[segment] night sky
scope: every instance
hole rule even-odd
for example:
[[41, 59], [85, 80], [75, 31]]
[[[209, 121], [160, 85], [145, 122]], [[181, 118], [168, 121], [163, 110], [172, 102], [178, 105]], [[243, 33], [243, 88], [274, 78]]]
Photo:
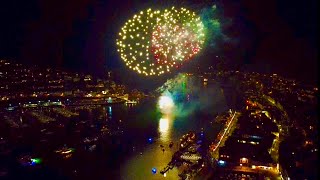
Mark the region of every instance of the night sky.
[[[118, 0], [114, 1], [100, 0], [12, 0], [0, 2], [0, 58], [14, 60], [25, 64], [57, 67], [75, 71], [80, 71], [101, 74], [107, 69], [115, 69], [127, 71], [116, 52], [115, 41], [117, 32], [126, 20], [135, 13], [149, 6], [165, 6], [172, 2], [178, 5], [182, 1], [166, 1]], [[223, 29], [225, 34], [234, 41], [219, 43], [217, 49], [207, 49], [198, 57], [199, 64], [206, 65], [214, 64], [219, 60], [212, 58], [217, 55], [222, 56], [227, 66], [232, 69], [266, 72], [273, 72], [307, 82], [316, 82], [317, 70], [317, 50], [316, 33], [317, 29], [316, 0], [301, 1], [275, 0], [258, 1], [248, 0], [240, 0], [238, 1], [224, 1], [218, 2], [218, 6], [221, 10], [221, 18], [231, 19], [232, 23]], [[182, 3], [186, 6], [195, 7], [205, 6], [213, 1], [194, 0]]]

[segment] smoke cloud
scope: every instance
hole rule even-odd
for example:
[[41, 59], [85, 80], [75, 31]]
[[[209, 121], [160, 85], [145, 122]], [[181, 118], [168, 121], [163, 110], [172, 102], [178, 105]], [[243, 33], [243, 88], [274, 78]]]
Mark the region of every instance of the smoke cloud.
[[222, 13], [223, 11], [222, 7], [218, 7], [215, 4], [211, 6], [207, 6], [201, 9], [200, 14], [201, 19], [204, 25], [206, 33], [206, 47], [211, 49], [209, 50], [218, 50], [220, 45], [218, 44], [235, 42], [235, 40], [233, 40], [224, 33], [223, 30], [224, 29], [228, 27], [232, 24], [232, 20], [229, 18], [223, 17]]
[[195, 112], [199, 112], [206, 113], [210, 114], [224, 111], [227, 109], [226, 105], [226, 101], [223, 92], [218, 83], [213, 84], [206, 86], [203, 85], [203, 81], [198, 78], [193, 76], [189, 76], [185, 74], [179, 74], [174, 78], [168, 80], [164, 85], [157, 89], [157, 92], [161, 94], [161, 97], [168, 97], [173, 100], [174, 104], [171, 109], [170, 114], [175, 117], [186, 117]]

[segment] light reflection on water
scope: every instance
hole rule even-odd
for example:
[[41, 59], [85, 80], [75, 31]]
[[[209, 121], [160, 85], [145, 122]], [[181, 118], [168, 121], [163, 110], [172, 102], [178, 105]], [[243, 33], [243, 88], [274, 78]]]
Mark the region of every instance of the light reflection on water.
[[171, 124], [169, 119], [167, 117], [163, 117], [161, 118], [160, 118], [159, 122], [159, 126], [158, 130], [160, 134], [160, 141], [164, 143], [167, 142], [169, 142], [170, 138], [170, 133], [171, 129], [168, 128], [170, 128], [170, 124]]
[[[144, 149], [141, 155], [138, 153], [127, 162], [127, 166], [122, 171], [125, 172], [125, 176], [122, 172], [122, 179], [130, 179], [134, 180], [139, 179], [178, 179], [178, 169], [173, 169], [166, 173], [166, 177], [160, 174], [160, 172], [171, 160], [172, 156], [177, 149], [178, 146], [174, 146], [170, 149], [169, 146], [170, 142], [173, 140], [172, 133], [172, 129], [173, 119], [168, 116], [164, 116], [159, 119], [158, 124], [158, 128], [159, 138], [155, 140], [153, 144], [148, 145], [148, 148]], [[156, 168], [157, 170], [156, 174], [152, 174], [152, 168]], [[164, 152], [162, 149], [161, 144], [163, 146]]]

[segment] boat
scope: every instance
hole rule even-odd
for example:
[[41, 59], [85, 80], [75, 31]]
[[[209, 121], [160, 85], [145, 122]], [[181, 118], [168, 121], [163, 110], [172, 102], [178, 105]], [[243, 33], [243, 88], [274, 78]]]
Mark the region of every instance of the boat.
[[172, 140], [169, 145], [169, 148], [172, 148], [173, 144]]

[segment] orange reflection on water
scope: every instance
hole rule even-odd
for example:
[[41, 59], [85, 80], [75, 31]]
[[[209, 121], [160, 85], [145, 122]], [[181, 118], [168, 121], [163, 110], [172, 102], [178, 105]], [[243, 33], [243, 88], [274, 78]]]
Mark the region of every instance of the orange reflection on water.
[[169, 128], [170, 124], [169, 126], [169, 119], [167, 118], [161, 118], [159, 121], [159, 126], [158, 130], [160, 134], [160, 141], [163, 142], [168, 142], [170, 138], [169, 135], [170, 135]]

